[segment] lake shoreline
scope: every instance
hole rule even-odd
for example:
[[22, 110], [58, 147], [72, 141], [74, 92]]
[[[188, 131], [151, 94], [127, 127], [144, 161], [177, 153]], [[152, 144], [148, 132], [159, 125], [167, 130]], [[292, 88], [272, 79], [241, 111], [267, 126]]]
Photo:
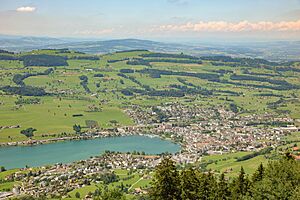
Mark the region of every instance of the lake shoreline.
[[157, 155], [168, 152], [173, 154], [181, 152], [181, 146], [170, 141], [159, 138], [140, 134], [141, 135], [114, 136], [103, 138], [93, 138], [68, 141], [42, 145], [24, 146], [12, 146], [3, 147], [0, 152], [0, 157], [4, 157], [0, 165], [2, 165], [8, 169], [13, 168], [21, 168], [27, 166], [32, 167], [58, 163], [69, 163], [75, 161], [87, 159], [92, 156], [99, 155], [106, 151], [119, 152], [127, 153], [128, 152], [143, 152], [149, 155]]
[[95, 133], [77, 136], [65, 137], [60, 138], [56, 138], [40, 140], [32, 140], [32, 139], [25, 141], [14, 142], [10, 142], [0, 143], [0, 150], [2, 146], [3, 147], [7, 147], [12, 146], [10, 147], [19, 146], [32, 146], [48, 144], [60, 142], [69, 141], [87, 140], [91, 140], [99, 138], [119, 137], [133, 136], [137, 135], [140, 136], [144, 136], [152, 138], [153, 137], [157, 137], [163, 140], [167, 140], [172, 142], [181, 146], [184, 144], [180, 143], [168, 138], [164, 138], [160, 136], [159, 135], [146, 133], [147, 134], [135, 133], [131, 133], [127, 132], [123, 133], [113, 132], [95, 132]]

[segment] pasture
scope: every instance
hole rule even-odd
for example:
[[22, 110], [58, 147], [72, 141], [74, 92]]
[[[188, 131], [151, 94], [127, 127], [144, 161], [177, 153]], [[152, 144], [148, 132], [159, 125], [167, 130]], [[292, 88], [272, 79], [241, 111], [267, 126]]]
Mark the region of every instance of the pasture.
[[[179, 54], [170, 58], [170, 54], [159, 54], [151, 59], [151, 52], [145, 51], [133, 51], [108, 54], [99, 56], [84, 54], [78, 52], [63, 50], [38, 50], [30, 52], [24, 52], [15, 56], [19, 57], [29, 55], [41, 55], [60, 56], [66, 59], [68, 66], [23, 66], [23, 62], [18, 60], [0, 60], [0, 87], [21, 87], [13, 80], [16, 74], [31, 74], [22, 80], [24, 85], [44, 89], [46, 95], [36, 97], [40, 99], [40, 104], [15, 103], [21, 100], [31, 99], [35, 97], [11, 93], [0, 91], [0, 143], [27, 140], [26, 136], [19, 134], [21, 130], [32, 127], [36, 129], [33, 139], [57, 138], [63, 133], [70, 135], [75, 134], [72, 128], [75, 123], [85, 128], [85, 120], [91, 120], [96, 121], [100, 128], [110, 128], [116, 125], [109, 122], [113, 120], [117, 121], [117, 126], [134, 125], [133, 121], [125, 114], [124, 109], [131, 105], [138, 105], [142, 107], [170, 102], [179, 102], [183, 104], [198, 104], [206, 107], [220, 105], [227, 107], [234, 102], [240, 110], [241, 114], [273, 112], [282, 115], [288, 115], [295, 119], [300, 119], [300, 95], [299, 66], [293, 66], [293, 71], [281, 71], [268, 67], [238, 66], [225, 63], [221, 65], [214, 65], [212, 61], [206, 60], [198, 64], [188, 62], [194, 62], [193, 58], [186, 58]], [[139, 71], [144, 69], [156, 70], [155, 74]], [[45, 70], [53, 67], [53, 72], [49, 74], [43, 74]], [[131, 69], [134, 73], [120, 73], [125, 69]], [[132, 91], [133, 95], [124, 95], [123, 90]], [[88, 78], [85, 84], [79, 77], [83, 75]], [[213, 94], [207, 95], [202, 91], [209, 91]], [[240, 80], [231, 78], [238, 75]], [[288, 84], [289, 89], [283, 89]], [[217, 77], [211, 80], [210, 76]], [[81, 115], [76, 118], [72, 115]], [[15, 126], [19, 128], [6, 128]], [[147, 65], [147, 60], [151, 61]]]

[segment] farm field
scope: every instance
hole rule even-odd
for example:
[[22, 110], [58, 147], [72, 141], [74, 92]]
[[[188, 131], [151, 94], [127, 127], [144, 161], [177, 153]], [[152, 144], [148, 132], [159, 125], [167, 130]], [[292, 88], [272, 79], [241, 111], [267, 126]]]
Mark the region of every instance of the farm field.
[[[7, 60], [1, 60], [0, 81], [0, 87], [18, 87], [22, 84], [36, 88], [41, 88], [45, 91], [45, 95], [34, 96], [12, 92], [6, 92], [2, 89], [0, 96], [0, 126], [5, 127], [0, 130], [0, 143], [8, 142], [23, 141], [28, 139], [19, 131], [31, 127], [36, 129], [33, 139], [58, 138], [61, 134], [74, 135], [72, 127], [77, 123], [85, 129], [87, 120], [95, 121], [100, 129], [111, 128], [117, 126], [126, 126], [135, 124], [125, 112], [126, 107], [133, 105], [145, 106], [150, 105], [157, 105], [168, 102], [179, 102], [185, 104], [193, 103], [204, 106], [221, 105], [227, 106], [232, 103], [242, 110], [241, 114], [273, 112], [281, 114], [287, 114], [295, 119], [299, 119], [300, 108], [299, 95], [300, 88], [299, 72], [300, 68], [297, 64], [285, 71], [279, 66], [258, 68], [244, 63], [237, 66], [229, 62], [221, 62], [217, 65], [209, 59], [195, 64], [195, 57], [181, 58], [180, 56], [160, 55], [147, 51], [133, 51], [116, 53], [99, 56], [90, 55], [66, 50], [38, 50], [20, 54], [16, 54], [15, 57], [30, 55], [44, 55], [65, 57], [67, 66], [56, 66], [52, 67], [40, 66], [23, 66], [23, 61]], [[25, 78], [19, 83], [13, 80], [16, 74], [34, 74]], [[81, 82], [80, 76], [85, 76], [87, 80], [86, 84]], [[54, 70], [48, 74], [42, 73], [49, 68]], [[30, 103], [35, 97], [39, 102]], [[204, 93], [211, 90], [209, 94]]]
[[299, 200], [300, 194], [300, 12], [300, 0], [285, 1], [281, 0], [271, 1], [254, 0], [240, 3], [236, 0], [202, 1], [191, 0], [135, 1], [114, 0], [108, 1], [57, 1], [0, 0], [0, 120], [0, 200], [186, 200]]
[[[157, 53], [144, 50], [126, 51], [102, 55], [90, 55], [64, 49], [51, 49], [12, 54], [0, 53], [5, 59], [0, 59], [0, 144], [34, 140], [42, 140], [77, 136], [76, 128], [80, 127], [80, 133], [89, 133], [121, 129], [125, 127], [140, 126], [127, 110], [138, 108], [146, 113], [152, 106], [179, 105], [209, 109], [220, 106], [241, 116], [271, 114], [276, 117], [291, 118], [298, 127], [300, 123], [300, 65], [296, 62], [291, 64], [270, 62], [265, 60], [222, 57], [198, 57], [182, 54]], [[231, 152], [220, 155], [204, 155], [190, 166], [197, 167], [206, 172], [210, 171], [218, 176], [223, 172], [228, 179], [238, 176], [242, 165], [247, 175], [253, 174], [260, 164], [266, 166], [268, 162], [289, 151], [295, 146], [300, 146], [299, 131], [288, 135], [282, 139], [282, 145], [276, 147], [269, 152], [254, 155], [252, 151], [243, 151]], [[95, 181], [71, 190], [67, 192], [66, 199], [77, 199], [78, 195], [84, 197], [98, 190], [127, 189], [126, 198], [131, 199], [135, 191], [146, 190], [150, 187], [154, 174], [153, 170], [129, 170], [113, 169], [113, 173], [118, 177], [117, 181], [106, 184]], [[5, 180], [10, 174], [17, 173], [19, 169], [0, 172], [0, 191], [10, 191], [18, 182]], [[173, 140], [166, 133], [162, 133], [161, 138]], [[28, 130], [33, 130], [32, 135], [26, 135]], [[258, 124], [254, 126], [269, 126], [266, 124]], [[264, 141], [265, 137], [259, 140]]]

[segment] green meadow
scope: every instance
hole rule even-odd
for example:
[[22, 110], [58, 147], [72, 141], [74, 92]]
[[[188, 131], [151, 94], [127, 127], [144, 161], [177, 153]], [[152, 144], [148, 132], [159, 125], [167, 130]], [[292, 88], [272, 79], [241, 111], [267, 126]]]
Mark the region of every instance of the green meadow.
[[[24, 66], [22, 61], [14, 60], [0, 60], [0, 88], [6, 86], [19, 87], [13, 80], [16, 74], [31, 74], [42, 73], [49, 68], [53, 68], [53, 72], [47, 75], [36, 75], [27, 77], [23, 81], [25, 85], [44, 89], [47, 95], [35, 97], [10, 93], [0, 90], [0, 126], [21, 126], [17, 128], [1, 128], [0, 133], [0, 143], [27, 140], [19, 131], [31, 127], [36, 129], [33, 139], [57, 138], [63, 133], [70, 135], [74, 134], [73, 125], [78, 124], [86, 130], [86, 120], [96, 121], [101, 129], [110, 128], [117, 126], [133, 125], [134, 123], [124, 111], [129, 105], [140, 105], [141, 107], [169, 102], [179, 102], [183, 104], [197, 104], [207, 107], [217, 105], [223, 105], [228, 106], [233, 103], [241, 110], [241, 114], [273, 112], [282, 115], [288, 115], [295, 119], [300, 119], [300, 112], [299, 89], [272, 89], [278, 85], [264, 81], [271, 79], [284, 81], [295, 86], [295, 88], [300, 87], [299, 78], [299, 72], [284, 71], [280, 73], [272, 68], [263, 68], [244, 66], [233, 66], [225, 64], [215, 66], [212, 61], [206, 60], [199, 64], [179, 63], [178, 62], [191, 60], [184, 58], [168, 58], [168, 54], [161, 59], [156, 57], [155, 62], [151, 62], [147, 65], [143, 63], [129, 64], [127, 60], [150, 59], [142, 56], [152, 53], [147, 51], [134, 51], [115, 53], [97, 56], [85, 54], [73, 51], [51, 50], [38, 50], [30, 52], [26, 52], [14, 55], [18, 57], [26, 55], [48, 55], [61, 56], [67, 59], [68, 66], [56, 66], [52, 67], [42, 66]], [[149, 95], [135, 92], [131, 95], [124, 95], [123, 90], [138, 90], [145, 91], [145, 86], [154, 91], [180, 91], [173, 85], [199, 90], [199, 88], [212, 91], [213, 95], [190, 94], [187, 91], [183, 97], [163, 95]], [[199, 78], [194, 76], [161, 74], [158, 78], [153, 78], [151, 74], [138, 72], [144, 69], [167, 71], [219, 75], [220, 81], [213, 81], [206, 78]], [[256, 80], [230, 80], [231, 75], [247, 75], [246, 70], [254, 78], [264, 78], [263, 82]], [[15, 103], [21, 99], [26, 99], [37, 98], [41, 101], [37, 104]], [[120, 71], [125, 69], [135, 70], [134, 73], [122, 73], [131, 78], [120, 77]], [[79, 77], [83, 75], [88, 78], [86, 85], [89, 91], [84, 88]], [[91, 110], [91, 107], [97, 108], [97, 112]], [[90, 61], [89, 57], [98, 58]], [[233, 92], [240, 95], [233, 95], [229, 92]], [[117, 121], [117, 124], [112, 124], [111, 121]], [[168, 62], [162, 59], [171, 59]], [[100, 74], [104, 77], [95, 77]], [[293, 68], [300, 69], [298, 65]], [[184, 79], [185, 84], [179, 80]]]

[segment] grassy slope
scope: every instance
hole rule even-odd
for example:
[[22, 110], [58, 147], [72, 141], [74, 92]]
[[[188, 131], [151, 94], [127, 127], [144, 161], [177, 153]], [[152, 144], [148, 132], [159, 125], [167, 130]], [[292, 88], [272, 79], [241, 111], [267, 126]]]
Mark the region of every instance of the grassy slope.
[[[0, 95], [0, 126], [21, 125], [21, 129], [8, 129], [0, 130], [0, 142], [17, 141], [26, 140], [26, 138], [18, 133], [24, 128], [33, 127], [37, 129], [36, 135], [36, 139], [40, 139], [42, 134], [58, 134], [64, 132], [72, 132], [72, 125], [76, 124], [85, 125], [85, 120], [94, 120], [98, 122], [100, 126], [104, 128], [111, 127], [110, 120], [117, 120], [120, 125], [129, 125], [133, 123], [122, 111], [122, 107], [132, 103], [142, 105], [158, 105], [163, 102], [178, 101], [183, 103], [187, 100], [191, 98], [193, 102], [204, 106], [220, 104], [227, 104], [231, 103], [220, 99], [228, 98], [239, 106], [250, 112], [262, 113], [267, 112], [274, 112], [267, 108], [267, 104], [279, 100], [279, 97], [258, 97], [253, 95], [261, 93], [272, 93], [286, 96], [288, 99], [293, 92], [300, 97], [299, 91], [275, 91], [268, 89], [256, 89], [244, 87], [236, 87], [232, 85], [211, 82], [202, 79], [190, 77], [180, 77], [195, 85], [212, 90], [216, 89], [242, 92], [244, 96], [229, 96], [223, 93], [219, 93], [219, 96], [203, 97], [204, 96], [193, 97], [175, 98], [138, 96], [134, 98], [124, 96], [118, 91], [129, 87], [133, 87], [141, 89], [139, 85], [129, 80], [122, 78], [117, 75], [120, 69], [128, 68], [135, 69], [142, 69], [146, 66], [137, 66], [127, 65], [125, 61], [113, 63], [107, 63], [107, 60], [120, 59], [136, 57], [145, 52], [127, 52], [123, 53], [118, 53], [101, 56], [101, 60], [68, 60], [69, 66], [65, 67], [57, 67], [54, 74], [46, 76], [36, 76], [25, 79], [25, 84], [45, 88], [45, 90], [51, 93], [59, 91], [70, 91], [74, 94], [59, 98], [54, 96], [41, 97], [42, 104], [38, 105], [26, 105], [17, 110], [14, 103], [18, 97], [10, 95]], [[167, 63], [158, 62], [152, 64], [152, 68], [176, 71], [181, 71], [199, 73], [212, 73], [212, 71], [221, 69], [234, 71], [237, 74], [242, 74], [242, 68], [237, 67], [219, 66], [212, 66], [208, 61], [200, 65], [196, 64], [189, 64]], [[12, 81], [13, 74], [30, 72], [32, 73], [45, 71], [46, 67], [32, 67], [25, 70], [22, 66], [22, 62], [16, 61], [0, 61], [0, 67], [7, 70], [0, 70], [0, 86], [5, 85], [15, 85]], [[143, 74], [135, 73], [129, 75], [134, 77], [143, 84], [148, 85], [156, 90], [168, 89], [168, 85], [175, 84], [183, 85], [177, 80], [178, 76], [163, 76], [157, 79], [150, 78], [149, 75]], [[300, 118], [300, 102], [292, 101], [278, 109], [290, 111], [293, 118]], [[26, 53], [61, 55], [69, 57], [78, 56], [87, 56], [75, 52], [59, 54], [59, 51], [49, 50], [41, 50]], [[91, 95], [86, 93], [80, 84], [79, 75], [86, 75], [89, 79], [88, 86], [93, 93], [97, 93], [97, 97]], [[285, 72], [282, 78], [292, 83], [297, 84], [299, 80], [296, 75]], [[103, 108], [102, 112], [96, 113], [86, 112], [91, 104]], [[274, 71], [256, 68], [251, 68], [252, 72], [259, 73], [267, 73], [272, 74]], [[99, 73], [104, 74], [106, 78], [95, 78], [93, 75]], [[72, 114], [83, 114], [83, 117], [77, 118], [72, 117]], [[247, 83], [266, 84], [252, 81], [242, 81]], [[225, 74], [221, 79], [229, 79], [229, 75]], [[97, 69], [97, 71], [88, 71], [87, 69]], [[97, 83], [101, 84], [99, 88], [95, 87]], [[124, 80], [124, 85], [119, 81]]]

